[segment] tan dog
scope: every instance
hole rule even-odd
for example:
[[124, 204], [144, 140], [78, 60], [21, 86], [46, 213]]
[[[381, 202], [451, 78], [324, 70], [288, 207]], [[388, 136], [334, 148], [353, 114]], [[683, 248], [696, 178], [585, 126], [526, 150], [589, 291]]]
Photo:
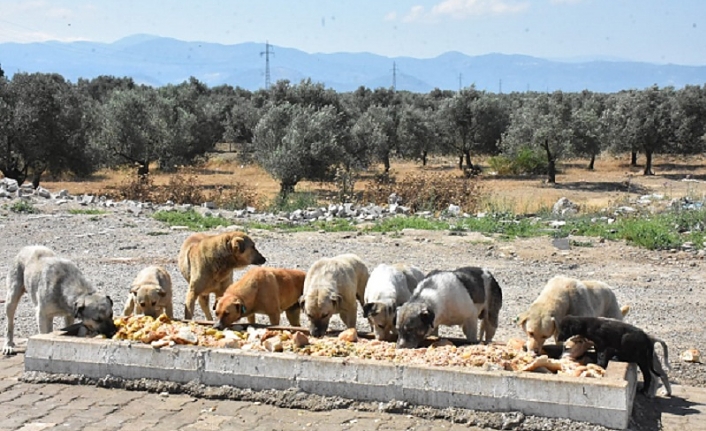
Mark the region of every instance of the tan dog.
[[164, 268], [157, 266], [150, 266], [145, 268], [138, 273], [131, 286], [130, 293], [123, 310], [123, 315], [128, 316], [135, 314], [142, 314], [155, 318], [164, 313], [173, 320], [172, 290], [172, 284], [170, 275]]
[[356, 328], [357, 310], [356, 299], [363, 306], [365, 289], [369, 276], [368, 269], [359, 257], [354, 254], [344, 254], [335, 257], [318, 259], [310, 268], [305, 279], [304, 290], [299, 302], [310, 321], [310, 332], [312, 336], [317, 337], [323, 336], [327, 331], [330, 319], [333, 314], [338, 314], [345, 325], [349, 328]]
[[192, 234], [185, 240], [180, 249], [178, 261], [179, 270], [189, 284], [187, 292], [184, 315], [185, 319], [193, 319], [195, 305], [197, 298], [207, 320], [212, 320], [212, 316], [209, 306], [209, 294], [214, 293], [218, 299], [232, 282], [233, 270], [245, 267], [251, 264], [259, 265], [264, 264], [266, 260], [256, 248], [252, 239], [245, 233], [238, 231], [232, 231], [214, 235], [200, 233]]
[[214, 327], [221, 330], [227, 328], [242, 317], [247, 317], [250, 323], [255, 323], [255, 314], [267, 314], [272, 325], [279, 325], [282, 311], [286, 312], [287, 318], [292, 326], [300, 326], [300, 310], [298, 300], [302, 294], [306, 272], [300, 270], [263, 267], [258, 267], [250, 270], [238, 281], [230, 285], [223, 295], [214, 306], [216, 317]]
[[555, 336], [562, 319], [569, 315], [584, 317], [606, 317], [621, 320], [630, 308], [626, 306], [621, 308], [610, 286], [600, 281], [592, 280], [579, 280], [563, 276], [556, 276], [549, 280], [536, 300], [530, 305], [529, 309], [518, 316], [517, 321], [527, 335], [527, 350], [539, 353], [548, 338]]

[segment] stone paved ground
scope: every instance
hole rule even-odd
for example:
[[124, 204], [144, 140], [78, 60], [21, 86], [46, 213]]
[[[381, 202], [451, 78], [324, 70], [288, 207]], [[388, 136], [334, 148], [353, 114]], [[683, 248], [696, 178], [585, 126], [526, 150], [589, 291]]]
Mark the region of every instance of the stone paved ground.
[[[147, 429], [155, 431], [192, 430], [381, 430], [482, 430], [478, 428], [441, 420], [429, 420], [406, 415], [352, 411], [344, 409], [320, 412], [280, 408], [251, 402], [197, 399], [187, 395], [169, 395], [85, 386], [58, 384], [32, 384], [19, 381], [24, 368], [23, 354], [8, 357], [0, 356], [0, 431], [39, 431], [46, 430], [97, 431], [143, 431]], [[673, 398], [659, 398], [652, 402], [638, 399], [635, 415], [639, 418], [636, 430], [695, 431], [706, 431], [706, 389], [675, 385]]]

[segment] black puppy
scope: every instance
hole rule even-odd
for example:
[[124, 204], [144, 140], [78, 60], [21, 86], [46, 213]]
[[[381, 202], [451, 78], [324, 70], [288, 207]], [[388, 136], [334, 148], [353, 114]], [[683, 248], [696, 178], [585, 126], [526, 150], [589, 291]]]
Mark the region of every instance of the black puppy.
[[660, 375], [653, 367], [654, 342], [644, 331], [632, 325], [614, 319], [595, 317], [586, 317], [566, 316], [560, 323], [557, 341], [562, 342], [575, 335], [580, 335], [593, 342], [598, 358], [598, 365], [606, 367], [609, 359], [616, 355], [619, 361], [636, 363], [642, 372], [644, 383], [642, 392], [649, 397], [652, 378], [651, 372]]

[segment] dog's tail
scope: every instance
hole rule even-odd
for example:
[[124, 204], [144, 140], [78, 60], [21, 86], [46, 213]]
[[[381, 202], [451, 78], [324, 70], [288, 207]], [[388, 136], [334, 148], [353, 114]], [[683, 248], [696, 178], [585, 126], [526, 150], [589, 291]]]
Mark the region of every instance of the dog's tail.
[[659, 343], [662, 345], [664, 356], [664, 362], [668, 370], [672, 370], [668, 357], [668, 348], [666, 343], [661, 339], [654, 337], [650, 336], [650, 338], [653, 344], [655, 343]]
[[623, 317], [624, 317], [628, 314], [630, 310], [630, 306], [625, 305], [620, 308], [620, 311]]

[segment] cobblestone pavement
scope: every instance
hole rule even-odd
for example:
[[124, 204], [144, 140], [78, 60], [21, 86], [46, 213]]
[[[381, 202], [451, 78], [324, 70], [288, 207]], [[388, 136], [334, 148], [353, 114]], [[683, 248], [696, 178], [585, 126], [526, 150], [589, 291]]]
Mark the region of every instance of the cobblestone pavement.
[[[32, 384], [18, 381], [24, 369], [23, 354], [8, 357], [0, 356], [0, 431], [40, 431], [47, 430], [96, 431], [191, 430], [382, 430], [482, 430], [478, 428], [442, 420], [429, 420], [406, 415], [399, 415], [377, 412], [362, 412], [345, 409], [319, 412], [281, 408], [250, 402], [199, 399], [186, 395], [162, 395], [153, 393], [61, 384]], [[706, 389], [686, 387], [674, 385], [674, 397], [636, 403], [639, 430], [692, 431], [706, 431]]]

